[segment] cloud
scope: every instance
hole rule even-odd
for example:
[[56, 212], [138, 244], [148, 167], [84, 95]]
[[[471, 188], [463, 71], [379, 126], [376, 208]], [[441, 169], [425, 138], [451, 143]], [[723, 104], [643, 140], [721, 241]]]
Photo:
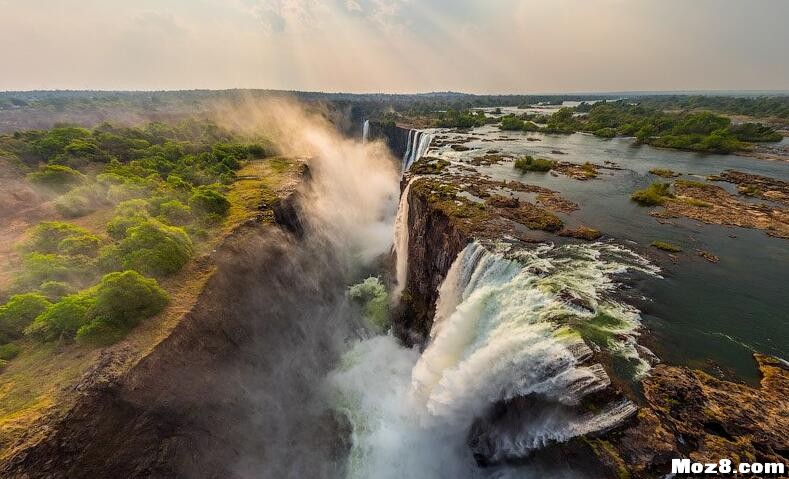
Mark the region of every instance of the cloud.
[[59, 88], [154, 89], [251, 87], [335, 91], [398, 91], [460, 90], [474, 92], [529, 92], [595, 90], [786, 89], [789, 84], [789, 62], [779, 61], [789, 41], [789, 31], [781, 21], [789, 16], [789, 1], [765, 0], [756, 3], [733, 0], [493, 0], [174, 0], [165, 4], [157, 0], [39, 0], [24, 2], [1, 0], [4, 23], [0, 33], [0, 55], [7, 67], [0, 77], [0, 89]]
[[354, 0], [346, 0], [345, 3], [346, 10], [350, 12], [361, 12], [362, 8], [360, 4]]

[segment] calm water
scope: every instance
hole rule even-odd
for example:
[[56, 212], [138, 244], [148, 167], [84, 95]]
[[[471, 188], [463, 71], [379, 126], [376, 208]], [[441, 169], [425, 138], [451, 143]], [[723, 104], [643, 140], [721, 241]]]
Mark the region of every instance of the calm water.
[[[558, 190], [567, 198], [579, 204], [579, 210], [563, 218], [569, 225], [582, 224], [599, 229], [616, 240], [649, 257], [663, 269], [663, 279], [632, 278], [631, 302], [641, 310], [645, 332], [642, 341], [666, 363], [690, 365], [752, 381], [758, 379], [751, 353], [762, 352], [789, 359], [789, 241], [767, 236], [763, 231], [712, 225], [681, 219], [662, 224], [648, 214], [650, 210], [629, 200], [630, 193], [660, 179], [647, 172], [654, 167], [668, 168], [700, 182], [708, 175], [731, 169], [789, 180], [789, 164], [733, 155], [708, 155], [633, 145], [632, 139], [620, 138], [608, 140], [585, 134], [555, 135], [499, 131], [495, 126], [474, 129], [470, 134], [481, 138], [464, 144], [474, 150], [459, 153], [447, 147], [431, 149], [428, 154], [454, 160], [481, 155], [491, 149], [512, 155], [529, 154], [568, 162], [605, 164], [613, 161], [621, 170], [602, 170], [599, 179], [583, 181], [542, 173], [519, 174], [510, 161], [477, 169], [497, 179], [518, 180]], [[668, 255], [648, 246], [654, 240], [668, 241], [684, 248], [675, 262]], [[720, 262], [714, 265], [697, 255], [697, 250], [707, 250], [720, 257]], [[734, 193], [734, 184], [716, 183]], [[526, 141], [527, 136], [541, 141]]]

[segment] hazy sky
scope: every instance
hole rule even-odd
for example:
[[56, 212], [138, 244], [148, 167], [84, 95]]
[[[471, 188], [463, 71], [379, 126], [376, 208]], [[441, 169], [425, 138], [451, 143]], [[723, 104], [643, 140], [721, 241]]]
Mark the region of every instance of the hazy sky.
[[258, 88], [366, 92], [423, 92], [427, 91], [512, 92], [732, 89], [789, 89], [789, 0], [0, 0], [0, 89], [134, 89]]

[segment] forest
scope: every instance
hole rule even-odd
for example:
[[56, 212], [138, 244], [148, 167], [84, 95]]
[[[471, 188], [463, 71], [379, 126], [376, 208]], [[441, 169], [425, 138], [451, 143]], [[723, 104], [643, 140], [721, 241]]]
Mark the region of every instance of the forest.
[[223, 224], [231, 205], [226, 192], [245, 160], [265, 157], [273, 151], [265, 140], [253, 141], [241, 138], [206, 120], [191, 120], [174, 124], [150, 123], [135, 127], [120, 127], [105, 123], [91, 129], [66, 124], [47, 130], [22, 131], [0, 137], [0, 156], [12, 162], [19, 171], [26, 172], [24, 181], [54, 204], [58, 218], [48, 218], [31, 227], [15, 247], [19, 260], [9, 287], [5, 288], [0, 303], [0, 360], [7, 362], [20, 352], [16, 342], [26, 337], [42, 342], [74, 342], [91, 345], [106, 345], [118, 341], [143, 320], [160, 312], [168, 302], [168, 294], [158, 282], [180, 271], [195, 254], [203, 241]]

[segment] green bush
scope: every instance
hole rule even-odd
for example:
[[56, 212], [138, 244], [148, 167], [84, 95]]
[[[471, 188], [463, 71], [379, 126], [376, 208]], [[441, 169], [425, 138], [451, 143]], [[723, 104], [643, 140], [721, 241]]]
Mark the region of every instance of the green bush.
[[69, 223], [53, 221], [48, 221], [39, 223], [29, 231], [29, 239], [21, 245], [22, 251], [29, 252], [54, 253], [58, 251], [58, 247], [63, 240], [70, 237], [79, 237], [89, 235], [88, 231], [83, 228]]
[[775, 130], [760, 123], [744, 123], [729, 127], [729, 132], [736, 138], [741, 141], [750, 142], [777, 142], [782, 140], [782, 135], [775, 131]]
[[105, 344], [117, 341], [142, 320], [152, 316], [163, 310], [168, 301], [168, 294], [152, 279], [146, 278], [135, 271], [125, 271], [107, 274], [101, 280], [98, 285], [92, 288], [91, 294], [95, 296], [95, 301], [88, 315], [89, 322], [79, 328], [76, 335], [77, 341], [82, 343]]
[[74, 288], [65, 282], [59, 281], [45, 281], [39, 286], [38, 291], [50, 301], [56, 301], [65, 296], [76, 292]]
[[656, 240], [651, 243], [651, 247], [652, 246], [661, 250], [669, 252], [681, 252], [683, 248], [664, 241], [660, 241]]
[[650, 206], [661, 205], [665, 202], [667, 198], [671, 198], [674, 196], [670, 191], [670, 183], [664, 183], [654, 182], [645, 189], [634, 192], [631, 196], [632, 200], [640, 204]]
[[107, 188], [98, 183], [94, 184], [79, 186], [58, 198], [55, 203], [55, 207], [58, 212], [65, 217], [70, 218], [80, 217], [93, 212], [107, 204]]
[[546, 172], [552, 169], [556, 164], [551, 160], [534, 158], [529, 155], [527, 155], [515, 160], [514, 167], [522, 172], [535, 171]]
[[55, 254], [32, 252], [23, 256], [22, 261], [22, 270], [17, 276], [17, 281], [21, 286], [32, 287], [34, 288], [46, 281], [54, 280], [57, 281], [69, 281], [73, 279], [72, 270], [72, 264], [67, 257]]
[[520, 131], [524, 129], [524, 121], [513, 115], [507, 115], [501, 119], [501, 124], [499, 128], [506, 131]]
[[121, 256], [121, 265], [127, 269], [133, 269], [142, 273], [155, 276], [165, 276], [179, 271], [190, 258], [193, 252], [193, 245], [191, 240], [182, 228], [167, 225], [155, 220], [146, 220], [128, 229], [126, 236], [118, 245], [118, 251]]
[[101, 242], [100, 238], [94, 235], [88, 234], [78, 236], [71, 236], [63, 239], [58, 245], [58, 253], [69, 256], [82, 256], [93, 257], [97, 256]]
[[189, 205], [195, 210], [207, 214], [212, 214], [222, 216], [226, 215], [230, 207], [230, 202], [219, 192], [215, 188], [208, 186], [199, 186], [195, 191], [189, 200]]
[[162, 203], [159, 207], [159, 217], [163, 220], [170, 224], [178, 226], [184, 226], [190, 223], [193, 219], [192, 211], [188, 206], [177, 200], [172, 200]]
[[74, 337], [78, 329], [88, 322], [88, 314], [95, 303], [95, 296], [90, 293], [90, 289], [76, 294], [69, 295], [52, 305], [35, 319], [24, 331], [28, 335], [43, 341], [51, 341], [60, 338], [70, 339]]
[[4, 342], [20, 337], [27, 326], [32, 323], [34, 319], [47, 309], [52, 304], [42, 294], [36, 293], [25, 293], [12, 296], [4, 305], [0, 306], [0, 341]]
[[40, 171], [28, 174], [27, 177], [32, 183], [50, 188], [55, 191], [62, 192], [67, 191], [73, 187], [83, 182], [85, 178], [83, 174], [76, 170], [64, 165], [46, 165], [41, 168]]
[[594, 135], [599, 137], [606, 138], [613, 138], [617, 135], [617, 130], [614, 128], [602, 128], [595, 131], [594, 130]]
[[0, 346], [0, 360], [4, 361], [8, 361], [16, 357], [20, 353], [20, 349], [18, 345], [11, 343]]
[[116, 215], [107, 223], [106, 230], [110, 237], [114, 239], [119, 240], [126, 236], [128, 229], [138, 225], [150, 219], [150, 215], [148, 211], [148, 204], [145, 200], [139, 199], [133, 199], [120, 202], [115, 210]]

